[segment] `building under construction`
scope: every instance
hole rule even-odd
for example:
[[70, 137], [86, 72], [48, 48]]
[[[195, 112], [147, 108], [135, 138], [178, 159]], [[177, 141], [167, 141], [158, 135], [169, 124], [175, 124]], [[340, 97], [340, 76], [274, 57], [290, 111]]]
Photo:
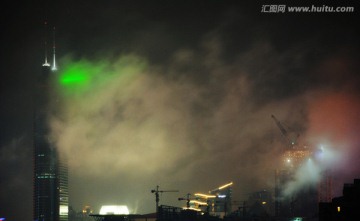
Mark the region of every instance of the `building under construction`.
[[311, 186], [302, 187], [296, 191], [288, 189], [290, 184], [297, 181], [295, 181], [295, 175], [297, 170], [307, 159], [310, 155], [310, 151], [306, 147], [298, 148], [295, 147], [294, 149], [285, 151], [283, 157], [285, 162], [283, 168], [279, 169], [275, 171], [275, 216], [280, 217], [311, 217], [316, 216], [317, 212], [317, 206], [318, 202], [317, 193], [318, 189]]
[[318, 212], [318, 202], [327, 202], [331, 201], [332, 194], [331, 185], [331, 175], [329, 171], [323, 171], [322, 177], [317, 187], [311, 186], [302, 186], [300, 189], [294, 190], [289, 189], [289, 186], [297, 181], [295, 176], [299, 169], [307, 164], [310, 164], [313, 157], [316, 151], [312, 148], [307, 146], [298, 144], [296, 138], [290, 139], [288, 132], [282, 124], [278, 121], [274, 115], [271, 116], [280, 130], [286, 144], [281, 156], [282, 166], [275, 171], [275, 217], [306, 217], [310, 218], [316, 216]]
[[209, 191], [207, 194], [201, 193], [195, 193], [193, 198], [191, 194], [187, 194], [187, 198], [179, 198], [179, 200], [187, 200], [187, 205], [182, 209], [192, 210], [213, 216], [222, 218], [232, 212], [232, 188], [233, 182], [231, 182]]

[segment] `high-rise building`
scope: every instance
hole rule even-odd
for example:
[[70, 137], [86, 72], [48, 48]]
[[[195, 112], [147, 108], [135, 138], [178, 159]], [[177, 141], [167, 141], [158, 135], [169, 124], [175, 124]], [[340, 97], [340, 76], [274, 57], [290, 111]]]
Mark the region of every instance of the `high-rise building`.
[[208, 192], [210, 193], [208, 194], [216, 196], [215, 198], [208, 198], [209, 212], [209, 214], [221, 217], [223, 217], [230, 214], [232, 210], [232, 188], [233, 182], [231, 182], [217, 188]]
[[305, 146], [301, 147], [295, 145], [290, 149], [285, 149], [282, 155], [283, 166], [279, 169], [275, 171], [275, 215], [279, 217], [311, 217], [316, 214], [317, 204], [317, 189], [311, 185], [307, 185], [300, 187], [295, 191], [285, 193], [289, 186], [294, 184], [296, 182], [300, 182], [296, 178], [296, 174], [300, 167], [305, 165], [308, 161], [312, 154], [309, 148]]
[[[35, 95], [34, 99], [35, 103], [34, 118], [34, 148], [33, 157], [34, 163], [33, 186], [33, 221], [68, 221], [68, 174], [66, 162], [60, 157], [55, 144], [51, 138], [50, 133], [50, 128], [48, 120], [51, 110], [51, 104], [53, 100], [57, 100], [55, 95], [54, 86], [56, 75], [56, 71], [55, 60], [52, 67], [48, 62], [47, 47], [47, 33], [46, 22], [45, 25], [45, 61], [42, 67], [42, 71], [36, 80]], [[54, 41], [53, 51], [53, 55], [55, 59], [55, 43]]]
[[[275, 216], [280, 217], [312, 217], [317, 213], [318, 193], [316, 187], [309, 183], [306, 186], [297, 176], [302, 168], [310, 168], [312, 164], [312, 160], [314, 153], [314, 149], [315, 148], [300, 144], [297, 140], [300, 134], [296, 133], [296, 136], [290, 136], [289, 133], [276, 117], [273, 115], [271, 116], [280, 130], [285, 142], [285, 147], [282, 153], [281, 159], [282, 163], [281, 167], [275, 171]], [[301, 185], [296, 185], [297, 182]]]

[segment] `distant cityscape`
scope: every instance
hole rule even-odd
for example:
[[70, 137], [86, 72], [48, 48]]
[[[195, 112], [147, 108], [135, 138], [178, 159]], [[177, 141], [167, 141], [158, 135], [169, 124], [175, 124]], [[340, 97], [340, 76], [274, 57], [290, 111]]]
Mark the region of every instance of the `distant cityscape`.
[[[55, 29], [53, 29], [52, 64], [48, 63], [48, 38], [45, 34], [44, 47], [45, 59], [42, 66], [43, 70], [37, 80], [35, 101], [34, 148], [34, 170], [33, 221], [82, 221], [95, 220], [99, 221], [116, 220], [156, 220], [160, 221], [191, 220], [227, 220], [232, 221], [269, 220], [290, 221], [317, 220], [321, 221], [330, 220], [360, 220], [360, 179], [355, 179], [353, 184], [344, 184], [343, 191], [343, 196], [336, 197], [332, 196], [332, 177], [330, 169], [322, 171], [320, 181], [316, 187], [310, 186], [303, 187], [297, 191], [289, 191], [288, 186], [294, 179], [299, 168], [317, 160], [324, 150], [320, 148], [315, 149], [299, 143], [290, 137], [288, 131], [276, 117], [272, 115], [273, 120], [278, 127], [284, 140], [284, 149], [282, 153], [283, 166], [274, 171], [275, 190], [261, 190], [251, 193], [246, 201], [235, 201], [232, 191], [233, 181], [210, 190], [205, 190], [201, 193], [189, 193], [185, 196], [177, 199], [184, 202], [184, 207], [180, 208], [169, 205], [161, 205], [159, 201], [159, 193], [168, 192], [177, 192], [173, 190], [161, 190], [158, 186], [150, 192], [155, 194], [156, 212], [149, 214], [130, 214], [126, 205], [104, 205], [101, 211], [94, 211], [92, 207], [87, 205], [80, 211], [75, 211], [69, 204], [68, 168], [66, 161], [57, 152], [55, 145], [49, 137], [49, 127], [47, 121], [47, 116], [50, 109], [50, 102], [57, 99], [51, 85], [53, 74], [57, 70], [55, 58]], [[49, 31], [45, 22], [45, 32]]]
[[[308, 205], [300, 204], [304, 207], [291, 208], [291, 202], [287, 201], [275, 202], [277, 200], [273, 196], [270, 191], [264, 190], [250, 194], [248, 200], [242, 202], [232, 201], [231, 190], [232, 183], [228, 183], [205, 194], [201, 193], [188, 194], [186, 198], [179, 198], [179, 200], [184, 200], [187, 204], [182, 208], [165, 205], [159, 205], [157, 212], [146, 214], [130, 214], [126, 205], [104, 205], [98, 213], [93, 210], [90, 206], [84, 206], [82, 211], [76, 212], [70, 206], [69, 215], [69, 220], [74, 221], [89, 221], [93, 220], [100, 221], [156, 221], [183, 221], [187, 220], [200, 221], [206, 220], [217, 221], [253, 221], [257, 220], [266, 221], [304, 221], [308, 220], [312, 221], [335, 221], [339, 220], [354, 221], [359, 220], [360, 214], [360, 179], [355, 179], [353, 184], [344, 184], [343, 191], [343, 196], [337, 197], [328, 202], [318, 202]], [[298, 195], [298, 200], [306, 200], [314, 196], [305, 194], [303, 199]], [[281, 203], [281, 207], [277, 207], [278, 211], [275, 210], [276, 205]]]

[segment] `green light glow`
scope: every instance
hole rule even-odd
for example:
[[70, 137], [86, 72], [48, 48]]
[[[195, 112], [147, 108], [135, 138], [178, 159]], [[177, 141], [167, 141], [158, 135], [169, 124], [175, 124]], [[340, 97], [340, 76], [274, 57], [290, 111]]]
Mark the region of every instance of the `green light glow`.
[[89, 82], [93, 71], [94, 70], [92, 66], [89, 62], [85, 61], [81, 61], [73, 63], [72, 63], [68, 65], [62, 73], [61, 73], [59, 81], [61, 85], [66, 86], [74, 86], [83, 85]]
[[97, 79], [96, 81], [97, 76], [103, 75], [105, 68], [108, 65], [104, 63], [91, 63], [86, 60], [82, 60], [75, 62], [70, 62], [66, 65], [63, 66], [65, 67], [60, 74], [58, 80], [60, 87], [64, 95], [74, 95], [78, 94], [79, 95], [88, 91], [92, 89], [97, 83]]
[[64, 85], [73, 84], [79, 84], [83, 83], [88, 79], [86, 75], [82, 73], [72, 73], [72, 74], [65, 76], [62, 77], [60, 82]]
[[87, 60], [83, 59], [75, 62], [70, 60], [63, 65], [64, 69], [59, 76], [58, 81], [62, 94], [71, 96], [76, 95], [80, 95], [89, 92], [93, 93], [100, 88], [106, 88], [109, 82], [118, 82], [119, 87], [127, 85], [132, 78], [143, 71], [147, 67], [146, 62], [134, 56], [123, 56], [111, 63], [107, 61], [106, 62], [102, 61], [91, 62]]

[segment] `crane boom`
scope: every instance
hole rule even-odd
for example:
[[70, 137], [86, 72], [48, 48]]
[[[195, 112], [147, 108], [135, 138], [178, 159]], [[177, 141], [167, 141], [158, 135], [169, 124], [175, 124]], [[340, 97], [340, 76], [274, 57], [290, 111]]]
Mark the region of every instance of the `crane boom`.
[[190, 203], [191, 197], [190, 199], [191, 194], [189, 192], [186, 196], [186, 198], [182, 197], [177, 199], [180, 201], [181, 200], [186, 200], [187, 201], [186, 206], [187, 204], [187, 209], [191, 208], [190, 207]]
[[271, 115], [271, 116], [280, 130], [283, 136], [286, 137], [287, 137], [287, 132], [280, 122], [281, 121], [277, 120], [277, 118], [273, 115]]
[[170, 192], [180, 192], [177, 190], [159, 190], [159, 184], [158, 186], [157, 184], [156, 189], [151, 190], [151, 193], [155, 193], [156, 201], [156, 213], [158, 213], [159, 201], [159, 193]]
[[295, 143], [296, 142], [291, 142], [291, 140], [289, 138], [287, 130], [286, 130], [277, 118], [273, 115], [271, 115], [271, 116], [275, 122], [278, 128], [280, 129], [281, 133], [286, 141], [286, 144], [287, 148], [292, 148]]

